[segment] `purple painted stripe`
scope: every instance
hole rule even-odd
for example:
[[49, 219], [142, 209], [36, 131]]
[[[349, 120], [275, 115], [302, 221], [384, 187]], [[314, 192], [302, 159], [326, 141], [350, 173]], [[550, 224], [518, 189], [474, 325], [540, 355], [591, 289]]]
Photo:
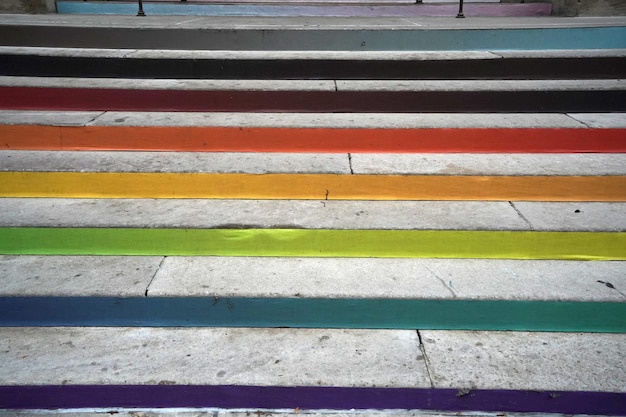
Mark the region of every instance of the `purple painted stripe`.
[[413, 409], [451, 411], [527, 412], [573, 414], [588, 414], [626, 416], [626, 393], [551, 391], [487, 390], [475, 390], [465, 393], [452, 389], [380, 388], [220, 386], [174, 385], [79, 385], [47, 386], [0, 386], [0, 409], [99, 408], [163, 408], [186, 407], [197, 408], [204, 407], [270, 409], [285, 408], [316, 409]]

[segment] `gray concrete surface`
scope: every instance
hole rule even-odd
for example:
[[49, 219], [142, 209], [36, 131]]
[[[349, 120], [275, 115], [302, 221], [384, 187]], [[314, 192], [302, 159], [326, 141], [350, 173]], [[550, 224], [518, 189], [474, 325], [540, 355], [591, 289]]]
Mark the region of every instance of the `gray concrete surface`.
[[5, 151], [0, 151], [0, 171], [71, 172], [191, 172], [263, 174], [268, 173], [383, 174], [448, 175], [626, 175], [626, 154], [423, 154], [377, 154], [293, 153], [169, 152], [63, 151]]
[[583, 114], [577, 113], [575, 114], [570, 114], [571, 117], [582, 122], [589, 127], [614, 128], [626, 128], [626, 113], [593, 113]]
[[[530, 230], [527, 222], [506, 202], [481, 202], [461, 201], [457, 202], [405, 201], [334, 201], [304, 200], [224, 200], [166, 199], [162, 200], [140, 199], [60, 199], [38, 198], [0, 198], [0, 226], [65, 227], [159, 227], [238, 228], [244, 227], [267, 228], [406, 229], [479, 230]], [[597, 211], [596, 216], [602, 216], [602, 211]], [[585, 225], [581, 224], [580, 229], [585, 231]]]
[[452, 295], [443, 284], [429, 271], [428, 263], [417, 260], [363, 259], [342, 259], [280, 258], [168, 257], [163, 262], [148, 291], [148, 296], [165, 296], [173, 295], [184, 296], [218, 294], [222, 296], [316, 297], [333, 298], [448, 298]]
[[[127, 257], [120, 256], [100, 257], [78, 256], [6, 256], [0, 256], [1, 296], [161, 296], [312, 297], [344, 298], [473, 299], [599, 301], [626, 301], [626, 262], [535, 261], [439, 259], [348, 259], [225, 257]], [[608, 287], [606, 281], [615, 288]]]
[[306, 329], [190, 328], [91, 328], [0, 328], [0, 383], [4, 385], [41, 384], [148, 384], [170, 383], [185, 384], [303, 385], [344, 386], [395, 386], [430, 387], [424, 359], [418, 359], [419, 341], [416, 331]]
[[133, 52], [135, 50], [102, 48], [65, 48], [43, 47], [11, 46], [0, 46], [0, 53], [4, 54], [19, 55], [49, 56], [64, 57], [80, 57], [103, 58], [122, 58]]
[[515, 206], [535, 230], [558, 230], [573, 231], [582, 228], [591, 231], [626, 231], [626, 204], [616, 203], [570, 203], [566, 202], [537, 204], [526, 202], [514, 202]]
[[268, 173], [317, 173], [350, 174], [349, 160], [346, 154], [310, 154], [288, 153], [243, 153], [173, 152], [128, 152], [86, 151], [82, 152], [62, 151], [0, 151], [0, 171], [51, 171], [74, 172], [198, 172], [263, 174]]
[[[268, 113], [192, 112], [119, 112], [23, 111], [0, 110], [0, 123], [8, 125], [22, 124], [29, 125], [60, 125], [133, 126], [190, 126], [279, 127], [357, 128], [583, 128], [588, 127], [581, 121], [575, 120], [571, 115], [552, 113], [506, 113], [496, 114], [474, 113], [342, 113]], [[586, 122], [593, 119], [594, 127], [612, 127], [620, 123], [626, 127], [626, 113], [595, 114], [577, 114], [576, 116]]]
[[356, 153], [351, 155], [351, 164], [354, 174], [404, 174], [449, 175], [624, 175], [626, 171], [626, 154], [362, 154]]
[[241, 50], [237, 51], [217, 50], [175, 50], [133, 49], [86, 48], [42, 47], [10, 46], [0, 46], [0, 53], [16, 55], [31, 55], [42, 56], [128, 58], [192, 59], [196, 60], [207, 59], [259, 59], [263, 60], [312, 59], [343, 60], [347, 59], [370, 60], [449, 60], [453, 61], [460, 60], [515, 58], [565, 58], [594, 57], [613, 57], [626, 55], [626, 49], [536, 50], [503, 50], [481, 51], [310, 51], [293, 51], [281, 50], [267, 51]]
[[407, 80], [403, 81], [391, 80], [336, 80], [337, 91], [547, 91], [593, 91], [620, 90], [626, 88], [626, 80], [612, 80], [608, 79], [598, 80], [587, 80]]
[[104, 112], [82, 111], [56, 111], [52, 112], [48, 111], [24, 111], [2, 110], [0, 113], [0, 123], [6, 125], [15, 125], [19, 124], [32, 125], [72, 126], [82, 126], [86, 125]]
[[[433, 259], [424, 261], [430, 272], [446, 285], [456, 298], [465, 299], [506, 299], [539, 300], [599, 301], [626, 301], [626, 262], [591, 262], [512, 260], [471, 260], [467, 259], [443, 260]], [[606, 282], [612, 284], [615, 288], [606, 287]]]
[[14, 256], [0, 255], [0, 274], [2, 281], [0, 288], [0, 295], [43, 296], [144, 296], [147, 288], [159, 268], [162, 257], [124, 257], [120, 256], [110, 257], [86, 256], [82, 257], [66, 256]]
[[[26, 86], [33, 87], [100, 88], [122, 89], [177, 90], [194, 90], [233, 91], [239, 90], [252, 91], [336, 91], [335, 82], [331, 80], [227, 80], [195, 79], [133, 79], [111, 78], [76, 78], [54, 77], [22, 77], [0, 76], [0, 86], [22, 87]], [[602, 82], [601, 83], [614, 85], [614, 81]], [[591, 80], [590, 84], [597, 85]]]
[[63, 328], [2, 328], [0, 332], [0, 381], [4, 384], [88, 384], [97, 383], [118, 384], [159, 383], [287, 385], [320, 385], [402, 387], [431, 387], [442, 388], [470, 388], [496, 389], [623, 391], [625, 378], [623, 365], [626, 334], [599, 334], [439, 331], [420, 331], [425, 358], [420, 347], [416, 331], [299, 329], [237, 329]]
[[596, 91], [621, 90], [626, 88], [626, 80], [614, 79], [559, 80], [378, 80], [252, 80], [148, 79], [42, 77], [0, 76], [0, 87], [46, 87], [127, 89], [174, 90], [259, 91], [546, 91]]
[[[226, 59], [230, 60], [245, 59], [277, 60], [300, 59], [317, 59], [340, 60], [350, 59], [369, 60], [430, 60], [434, 59], [445, 60], [500, 59], [502, 55], [484, 51], [425, 51], [421, 52], [411, 51], [287, 51], [283, 50], [267, 51], [237, 51], [215, 50], [177, 50], [86, 48], [0, 46], [0, 53], [16, 55], [55, 56], [69, 57], [138, 58], [163, 59], [191, 59], [195, 60], [210, 59]], [[620, 52], [611, 53], [610, 49], [604, 53], [608, 56], [617, 56]], [[563, 56], [569, 56], [570, 51], [562, 51]], [[585, 51], [580, 52], [584, 57]]]
[[[90, 124], [108, 126], [124, 125], [135, 126], [244, 126], [271, 127], [365, 128], [432, 128], [447, 127], [451, 128], [472, 127], [545, 127], [584, 128], [584, 124], [563, 114], [546, 113], [542, 114], [523, 113], [505, 114], [487, 114], [457, 113], [450, 114], [434, 113], [416, 113], [412, 114], [400, 113], [265, 113], [178, 113], [174, 116], [169, 113], [124, 112], [105, 112]], [[597, 122], [600, 128], [602, 121], [595, 115]], [[0, 112], [0, 121], [5, 119]], [[615, 123], [612, 116], [610, 123]]]
[[[278, 258], [166, 257], [148, 290], [148, 296], [217, 296], [282, 297], [377, 298], [496, 299], [594, 301], [626, 301], [626, 262], [529, 261], [444, 259], [343, 259]], [[598, 281], [608, 282], [616, 288], [610, 288]]]
[[626, 388], [626, 369], [623, 365], [626, 361], [626, 334], [569, 334], [513, 332], [420, 331], [428, 361], [430, 374], [435, 387], [458, 388], [553, 390], [579, 390], [624, 392]]

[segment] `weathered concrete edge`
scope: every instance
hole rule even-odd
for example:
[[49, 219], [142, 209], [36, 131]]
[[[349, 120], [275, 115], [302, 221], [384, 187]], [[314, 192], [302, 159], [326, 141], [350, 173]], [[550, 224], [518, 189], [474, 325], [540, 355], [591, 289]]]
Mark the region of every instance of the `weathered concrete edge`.
[[[167, 126], [212, 127], [241, 127], [338, 128], [475, 128], [531, 128], [535, 127], [548, 128], [587, 128], [584, 123], [567, 114], [557, 113], [520, 113], [498, 114], [472, 113], [419, 113], [413, 114], [397, 113], [276, 113], [190, 112], [177, 112], [174, 118], [167, 112], [124, 112], [32, 111], [0, 110], [0, 123], [7, 125], [98, 126]], [[619, 120], [626, 128], [626, 113], [585, 114], [580, 112], [575, 118], [603, 116], [616, 121], [612, 123], [605, 122], [606, 127], [614, 127]], [[603, 128], [604, 124], [600, 123], [593, 126]]]

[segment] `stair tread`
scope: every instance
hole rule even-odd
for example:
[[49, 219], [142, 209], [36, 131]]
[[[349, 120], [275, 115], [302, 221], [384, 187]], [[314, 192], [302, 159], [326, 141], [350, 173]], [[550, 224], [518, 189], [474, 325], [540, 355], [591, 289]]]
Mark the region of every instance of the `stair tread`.
[[186, 112], [176, 112], [174, 118], [171, 112], [118, 112], [110, 111], [104, 112], [58, 111], [0, 110], [0, 123], [8, 125], [79, 126], [162, 126], [217, 127], [278, 127], [301, 128], [366, 128], [370, 129], [409, 128], [546, 128], [626, 128], [626, 113], [580, 113], [572, 114], [550, 113], [504, 113], [498, 114], [478, 113], [283, 113]]
[[[72, 297], [173, 297], [274, 297], [390, 299], [527, 300], [597, 302], [623, 302], [625, 297], [618, 291], [626, 288], [626, 262], [543, 261], [443, 259], [349, 259], [229, 257], [219, 257], [73, 256], [3, 256], [0, 260], [4, 283], [0, 295], [15, 297], [41, 296]], [[618, 289], [608, 287], [601, 282], [608, 282]]]
[[70, 90], [75, 89], [153, 90], [194, 91], [245, 91], [249, 92], [260, 91], [276, 92], [285, 91], [315, 91], [334, 92], [367, 91], [402, 92], [437, 91], [477, 91], [482, 92], [507, 91], [618, 91], [626, 89], [626, 80], [618, 79], [554, 80], [382, 80], [234, 80], [216, 79], [212, 80], [128, 79], [41, 77], [0, 76], [0, 87], [56, 88]]
[[[157, 384], [161, 383], [191, 384], [305, 385], [324, 386], [431, 387], [416, 332], [392, 330], [272, 329], [234, 329], [74, 328], [3, 328], [0, 354], [3, 358], [2, 381], [14, 385], [37, 384]], [[420, 335], [429, 358], [428, 364], [434, 388], [455, 388], [492, 389], [621, 391], [623, 387], [622, 372], [624, 334], [593, 334], [502, 332], [421, 331]], [[542, 357], [541, 366], [534, 366], [537, 357]]]

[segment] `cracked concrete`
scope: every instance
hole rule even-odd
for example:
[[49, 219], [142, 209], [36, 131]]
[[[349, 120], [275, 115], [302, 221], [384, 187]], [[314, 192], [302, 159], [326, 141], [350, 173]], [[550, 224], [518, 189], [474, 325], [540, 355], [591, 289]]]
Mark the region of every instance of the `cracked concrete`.
[[163, 256], [160, 261], [146, 288], [144, 293], [145, 297], [148, 297], [150, 288], [155, 278], [161, 269], [165, 260], [168, 256]]
[[524, 220], [528, 226], [529, 230], [535, 230], [534, 226], [531, 223], [524, 215], [516, 206], [513, 201], [509, 201], [510, 206], [515, 210], [522, 220]]
[[2, 296], [134, 296], [138, 297], [151, 296], [314, 297], [347, 298], [371, 297], [376, 298], [450, 299], [556, 300], [581, 301], [623, 301], [626, 284], [626, 262], [530, 261], [451, 259], [345, 259], [225, 257], [154, 257], [0, 256], [0, 273], [3, 277]]

